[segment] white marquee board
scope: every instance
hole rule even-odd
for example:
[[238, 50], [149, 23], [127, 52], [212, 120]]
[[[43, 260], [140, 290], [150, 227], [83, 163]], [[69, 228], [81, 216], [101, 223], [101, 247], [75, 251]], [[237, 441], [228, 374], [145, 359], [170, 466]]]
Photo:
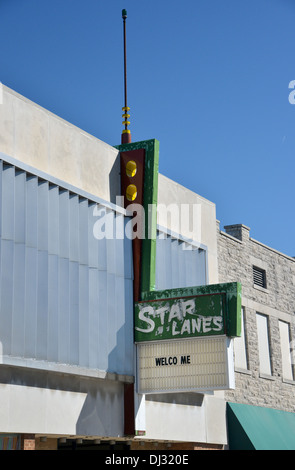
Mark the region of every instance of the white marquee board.
[[137, 343], [138, 393], [143, 394], [177, 392], [187, 392], [191, 391], [200, 392], [215, 390], [222, 390], [234, 388], [233, 353], [232, 340], [225, 336], [215, 336], [210, 337], [196, 338], [181, 340]]

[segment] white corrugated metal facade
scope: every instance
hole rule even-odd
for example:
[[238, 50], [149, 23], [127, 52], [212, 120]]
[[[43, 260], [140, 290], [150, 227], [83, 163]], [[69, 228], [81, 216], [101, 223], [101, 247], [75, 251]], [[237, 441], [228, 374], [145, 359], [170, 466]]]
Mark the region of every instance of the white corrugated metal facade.
[[[74, 192], [69, 187], [44, 179], [44, 175], [33, 174], [1, 159], [0, 166], [1, 226], [0, 313], [0, 339], [3, 358], [16, 357], [72, 365], [122, 374], [133, 375], [133, 308], [132, 299], [133, 283], [131, 241], [126, 237], [119, 239], [96, 239], [93, 235], [94, 225], [97, 219], [94, 210], [98, 202]], [[116, 228], [117, 219], [121, 224], [123, 215], [110, 208], [105, 207]]]
[[193, 286], [204, 285], [208, 283], [207, 276], [207, 251], [205, 246], [186, 239], [177, 234], [173, 234], [163, 228], [159, 228], [158, 233], [156, 253], [156, 290], [161, 290], [182, 287], [189, 287]]

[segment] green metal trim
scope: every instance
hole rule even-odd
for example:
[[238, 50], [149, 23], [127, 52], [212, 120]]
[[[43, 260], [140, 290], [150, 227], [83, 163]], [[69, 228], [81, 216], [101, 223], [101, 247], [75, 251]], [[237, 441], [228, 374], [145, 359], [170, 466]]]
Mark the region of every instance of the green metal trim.
[[241, 337], [241, 320], [242, 298], [242, 287], [241, 283], [230, 283], [227, 293], [227, 336], [232, 337]]
[[155, 290], [156, 258], [157, 217], [158, 185], [159, 153], [159, 141], [155, 139], [142, 141], [114, 146], [116, 148], [121, 152], [141, 149], [145, 149], [145, 164], [144, 187], [144, 200], [145, 222], [145, 237], [142, 241], [141, 285], [141, 292], [149, 292]]

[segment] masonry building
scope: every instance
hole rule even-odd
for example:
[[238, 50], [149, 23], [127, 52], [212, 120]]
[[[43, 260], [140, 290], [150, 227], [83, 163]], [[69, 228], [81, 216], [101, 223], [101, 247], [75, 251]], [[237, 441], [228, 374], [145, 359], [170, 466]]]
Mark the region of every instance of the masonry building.
[[[295, 334], [295, 259], [277, 251], [250, 237], [250, 228], [241, 224], [225, 226], [223, 232], [217, 222], [218, 243], [219, 279], [221, 283], [233, 279], [242, 283], [242, 336], [234, 340], [235, 368], [236, 389], [227, 392], [230, 445], [234, 448], [294, 448], [295, 442], [294, 428], [288, 426], [288, 422], [293, 422], [295, 409], [294, 359], [293, 354]], [[252, 417], [246, 425], [245, 416]], [[282, 430], [277, 434], [278, 429]]]

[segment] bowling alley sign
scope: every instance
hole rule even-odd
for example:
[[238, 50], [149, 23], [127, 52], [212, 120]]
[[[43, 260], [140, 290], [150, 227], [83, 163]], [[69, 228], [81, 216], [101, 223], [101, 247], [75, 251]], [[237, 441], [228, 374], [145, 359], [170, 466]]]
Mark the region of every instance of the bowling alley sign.
[[[170, 289], [159, 291], [155, 291], [156, 269], [157, 218], [159, 142], [153, 139], [146, 141], [117, 145], [120, 154], [121, 193], [124, 203], [124, 208], [132, 215], [136, 214], [136, 229], [143, 237], [136, 236], [132, 239], [133, 261], [134, 337], [137, 354], [137, 371], [136, 378], [137, 392], [142, 394], [190, 391], [202, 391], [233, 388], [234, 384], [232, 338], [240, 336], [241, 324], [241, 284], [231, 283]], [[143, 209], [139, 215], [137, 209], [140, 205]]]
[[204, 391], [234, 388], [232, 337], [240, 336], [241, 324], [241, 287], [239, 283], [227, 283], [214, 285], [149, 292], [146, 299], [135, 303], [135, 342], [137, 346], [138, 368], [138, 393], [161, 393], [187, 391]]

